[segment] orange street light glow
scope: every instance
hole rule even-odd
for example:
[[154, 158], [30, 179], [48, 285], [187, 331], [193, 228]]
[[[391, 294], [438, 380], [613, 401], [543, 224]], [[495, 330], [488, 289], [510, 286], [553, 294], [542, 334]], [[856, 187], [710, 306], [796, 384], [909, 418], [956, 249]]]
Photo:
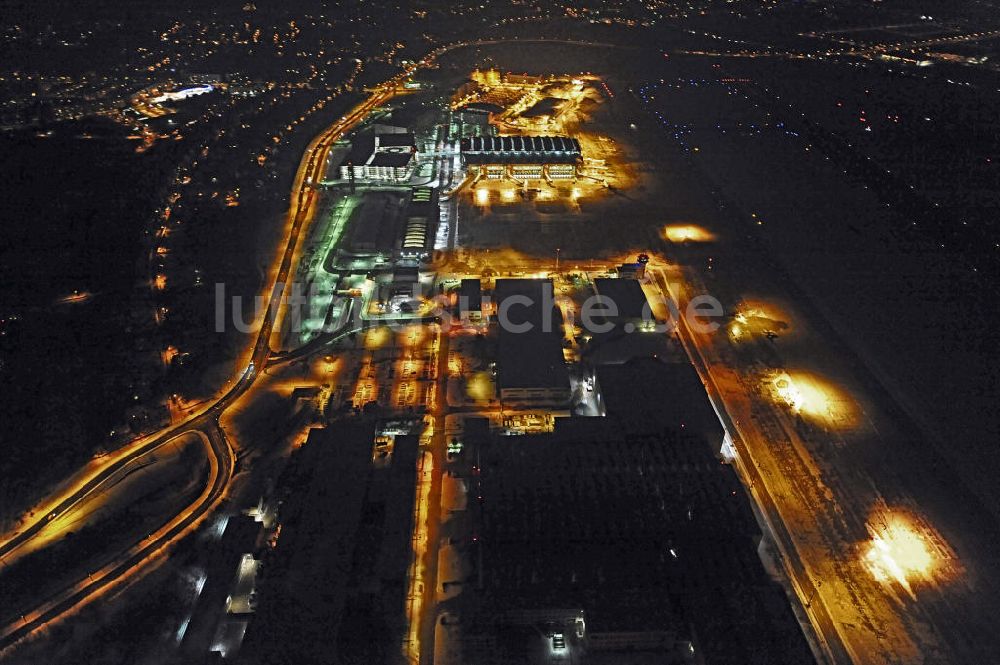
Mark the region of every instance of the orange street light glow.
[[893, 514], [884, 525], [874, 526], [869, 524], [868, 528], [872, 537], [864, 557], [864, 561], [875, 578], [884, 583], [895, 581], [907, 591], [911, 597], [915, 597], [911, 585], [912, 580], [929, 579], [934, 571], [936, 562], [928, 548], [926, 541], [912, 524], [903, 516]]
[[858, 409], [855, 402], [839, 388], [811, 374], [800, 372], [780, 372], [771, 376], [768, 382], [776, 400], [785, 404], [795, 413], [833, 428], [848, 429], [858, 424]]
[[419, 325], [411, 325], [406, 328], [405, 333], [401, 334], [402, 340], [401, 339], [403, 347], [413, 348], [419, 346], [423, 341], [425, 337], [425, 331], [423, 327]]
[[372, 349], [383, 347], [390, 340], [390, 332], [388, 328], [380, 326], [367, 330], [366, 337], [364, 344], [367, 348]]
[[744, 300], [738, 305], [734, 318], [738, 322], [748, 326], [756, 332], [762, 332], [769, 330], [785, 333], [790, 327], [788, 322], [789, 316], [783, 312], [772, 303], [765, 303], [758, 301]]
[[798, 387], [787, 373], [782, 373], [773, 379], [772, 385], [778, 399], [788, 405], [794, 413], [800, 413], [806, 401]]
[[468, 396], [479, 402], [485, 402], [492, 398], [494, 394], [491, 377], [489, 372], [478, 372], [469, 378], [466, 388]]
[[676, 225], [669, 225], [665, 227], [664, 231], [666, 239], [673, 243], [696, 242], [710, 242], [715, 240], [715, 235], [703, 228], [695, 225], [687, 224], [678, 224]]

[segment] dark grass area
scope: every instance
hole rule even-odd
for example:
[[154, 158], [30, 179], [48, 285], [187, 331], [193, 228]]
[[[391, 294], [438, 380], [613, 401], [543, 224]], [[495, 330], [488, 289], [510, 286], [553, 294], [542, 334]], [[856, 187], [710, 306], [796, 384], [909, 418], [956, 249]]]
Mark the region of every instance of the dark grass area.
[[[27, 494], [75, 469], [108, 434], [112, 424], [135, 398], [132, 355], [135, 330], [129, 316], [129, 303], [142, 227], [153, 204], [169, 150], [140, 164], [132, 143], [123, 139], [125, 131], [109, 123], [89, 122], [54, 126], [51, 136], [38, 137], [32, 131], [2, 135], [0, 147], [5, 157], [0, 166], [5, 195], [0, 198], [0, 329], [0, 379], [6, 387], [0, 394], [0, 409], [4, 414], [0, 443], [5, 453], [0, 462], [0, 503], [8, 520], [23, 506]], [[92, 293], [91, 299], [79, 304], [59, 305], [55, 300], [76, 291]], [[95, 138], [79, 138], [85, 132]]]

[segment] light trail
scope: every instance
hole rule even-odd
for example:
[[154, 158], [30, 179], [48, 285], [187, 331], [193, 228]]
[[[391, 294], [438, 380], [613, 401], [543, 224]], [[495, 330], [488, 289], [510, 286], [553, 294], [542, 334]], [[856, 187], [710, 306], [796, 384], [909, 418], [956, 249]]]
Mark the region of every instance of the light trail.
[[426, 574], [424, 560], [428, 545], [428, 522], [429, 500], [434, 465], [431, 452], [423, 451], [418, 464], [418, 474], [414, 512], [414, 530], [412, 540], [412, 559], [410, 569], [407, 576], [409, 581], [408, 588], [406, 610], [407, 629], [406, 634], [406, 656], [408, 661], [414, 664], [419, 663], [421, 648], [420, 635], [422, 631], [421, 620], [423, 614], [425, 586], [424, 582]]

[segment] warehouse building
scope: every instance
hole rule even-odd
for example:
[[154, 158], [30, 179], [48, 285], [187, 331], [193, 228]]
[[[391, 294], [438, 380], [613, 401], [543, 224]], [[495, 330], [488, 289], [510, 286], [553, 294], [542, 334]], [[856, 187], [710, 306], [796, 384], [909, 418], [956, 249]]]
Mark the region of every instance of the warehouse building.
[[527, 279], [499, 279], [494, 294], [498, 307], [499, 339], [498, 385], [503, 408], [515, 408], [541, 406], [557, 407], [567, 405], [571, 396], [569, 377], [562, 348], [562, 317], [554, 300], [552, 280]]
[[581, 145], [577, 139], [557, 136], [481, 136], [463, 138], [460, 145], [461, 159], [472, 176], [490, 179], [537, 180], [542, 179], [554, 180], [575, 178], [582, 159]]
[[592, 665], [810, 664], [816, 662], [783, 588], [772, 579], [759, 554], [763, 535], [753, 508], [733, 467], [719, 462], [715, 454], [723, 430], [695, 369], [687, 361], [674, 363], [646, 356], [624, 365], [598, 368], [608, 407], [606, 418], [558, 418], [553, 432], [511, 437], [466, 426], [462, 441], [477, 462], [477, 503], [468, 512], [474, 537], [469, 557], [475, 564], [475, 583], [464, 586], [460, 633], [463, 663], [585, 663]]
[[650, 306], [640, 283], [633, 279], [605, 278], [596, 278], [594, 284], [597, 298], [596, 309], [602, 324], [606, 322], [627, 333], [642, 330], [651, 329], [655, 323]]

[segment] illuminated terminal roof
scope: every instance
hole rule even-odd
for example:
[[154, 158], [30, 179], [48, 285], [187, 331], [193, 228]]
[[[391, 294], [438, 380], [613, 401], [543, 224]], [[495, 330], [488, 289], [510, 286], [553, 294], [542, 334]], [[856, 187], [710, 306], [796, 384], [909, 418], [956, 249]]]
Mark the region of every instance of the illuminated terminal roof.
[[478, 164], [489, 163], [576, 163], [582, 158], [580, 142], [575, 138], [556, 136], [500, 136], [496, 137], [484, 136], [463, 138], [460, 146], [462, 156], [466, 163]]

